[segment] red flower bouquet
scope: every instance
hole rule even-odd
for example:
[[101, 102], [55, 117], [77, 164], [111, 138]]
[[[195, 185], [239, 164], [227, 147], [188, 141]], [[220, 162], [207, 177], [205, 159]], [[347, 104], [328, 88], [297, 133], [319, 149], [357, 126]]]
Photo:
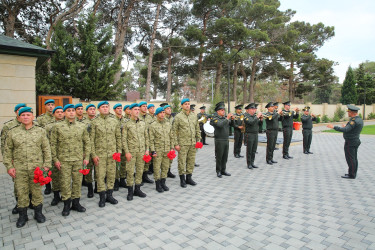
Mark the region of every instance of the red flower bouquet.
[[144, 155], [143, 158], [143, 160], [147, 163], [151, 161], [152, 157], [149, 155]]
[[176, 153], [175, 150], [172, 150], [167, 153], [167, 157], [171, 160], [172, 160], [176, 157]]
[[87, 168], [87, 165], [84, 165], [82, 170], [81, 168], [79, 171], [79, 172], [83, 174], [83, 175], [87, 175], [90, 171], [91, 170]]
[[195, 148], [200, 149], [203, 147], [203, 143], [201, 142], [197, 142], [195, 146]]
[[121, 153], [114, 153], [112, 156], [112, 157], [116, 162], [116, 166], [117, 170], [120, 170], [121, 162]]
[[42, 169], [38, 167], [36, 167], [34, 171], [34, 178], [33, 180], [35, 184], [40, 183], [40, 186], [42, 186], [51, 182], [52, 178], [50, 177], [52, 173], [51, 171], [45, 171]]

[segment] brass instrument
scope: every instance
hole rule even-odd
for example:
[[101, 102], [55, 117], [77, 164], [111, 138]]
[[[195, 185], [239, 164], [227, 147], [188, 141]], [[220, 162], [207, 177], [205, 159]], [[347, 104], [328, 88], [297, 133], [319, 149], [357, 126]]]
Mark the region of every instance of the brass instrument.
[[270, 113], [265, 112], [267, 113], [262, 113], [263, 118], [271, 120], [273, 115], [274, 114]]
[[242, 128], [241, 131], [243, 133], [245, 133], [245, 125], [244, 118], [244, 114], [241, 114], [240, 119], [242, 122], [242, 126], [241, 124]]
[[197, 121], [200, 123], [201, 123], [205, 124], [207, 121], [207, 117], [205, 115], [201, 115], [203, 116]]
[[292, 115], [292, 111], [291, 113], [289, 109], [288, 111], [286, 110], [282, 110], [282, 116], [291, 116]]

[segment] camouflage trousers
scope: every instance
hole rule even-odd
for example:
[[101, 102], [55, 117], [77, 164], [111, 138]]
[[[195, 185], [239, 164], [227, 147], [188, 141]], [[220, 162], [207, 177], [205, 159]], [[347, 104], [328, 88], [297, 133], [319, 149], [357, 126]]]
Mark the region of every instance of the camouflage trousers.
[[[144, 168], [144, 163], [143, 158], [144, 152], [130, 152], [132, 156], [131, 160], [130, 161], [126, 163], [127, 181], [127, 185], [130, 186], [134, 185], [134, 181], [136, 185], [140, 185], [142, 182], [142, 176]], [[136, 171], [135, 178], [135, 182], [134, 179], [134, 174]]]
[[62, 200], [66, 200], [70, 198], [73, 199], [82, 197], [81, 196], [81, 191], [82, 181], [83, 175], [78, 171], [83, 168], [82, 161], [61, 161], [60, 179], [60, 183]]
[[157, 153], [157, 156], [153, 158], [154, 177], [155, 181], [161, 179], [167, 178], [167, 174], [170, 166], [171, 161], [170, 160], [167, 156], [167, 155], [169, 151], [167, 152], [161, 152]]
[[116, 179], [122, 178], [126, 178], [126, 161], [125, 152], [123, 151], [121, 155], [121, 164], [120, 169], [117, 169], [116, 167]]
[[61, 176], [61, 171], [59, 171], [56, 167], [52, 167], [50, 170], [52, 171], [52, 176], [51, 174], [52, 182], [52, 191], [61, 191], [61, 180], [60, 182]]
[[188, 145], [186, 146], [180, 146], [180, 152], [178, 152], [178, 167], [179, 175], [188, 174], [192, 174], [194, 169], [196, 153], [197, 149], [196, 151], [195, 145]]
[[[97, 179], [97, 190], [98, 192], [102, 192], [108, 190], [113, 190], [116, 173], [116, 163], [110, 155], [109, 157], [103, 156], [104, 157], [99, 156], [99, 162], [98, 166], [95, 166], [95, 170], [97, 170], [97, 175], [96, 173]], [[106, 178], [106, 183], [105, 181]]]
[[33, 194], [32, 195], [32, 199], [31, 202], [34, 206], [38, 206], [39, 204], [43, 203], [42, 186], [41, 187], [39, 183], [35, 184], [33, 180], [34, 178], [34, 172], [35, 168], [29, 169], [28, 169], [24, 167], [19, 167], [19, 169], [16, 165], [16, 172], [15, 185], [17, 193], [18, 201], [18, 205], [16, 205], [20, 208], [24, 208], [29, 206], [30, 201], [29, 197], [29, 193]]
[[94, 175], [94, 180], [97, 181], [97, 175], [94, 164], [91, 158], [87, 167], [89, 170], [90, 168], [90, 172], [86, 175], [83, 177], [86, 182], [88, 183], [92, 183], [93, 181], [93, 177]]

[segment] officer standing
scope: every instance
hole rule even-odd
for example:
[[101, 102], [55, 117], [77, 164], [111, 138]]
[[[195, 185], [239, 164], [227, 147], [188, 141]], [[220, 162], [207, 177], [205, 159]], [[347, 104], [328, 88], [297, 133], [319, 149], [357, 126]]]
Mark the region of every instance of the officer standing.
[[200, 113], [197, 114], [197, 118], [199, 122], [199, 126], [200, 128], [202, 141], [203, 145], [209, 145], [206, 142], [206, 134], [204, 130], [204, 125], [210, 117], [210, 116], [205, 113], [206, 106], [205, 108], [205, 106], [201, 106], [203, 107], [200, 107]]
[[29, 195], [30, 191], [32, 194], [31, 204], [32, 203], [34, 207], [34, 218], [39, 223], [45, 223], [45, 217], [42, 212], [43, 202], [43, 197], [40, 183], [33, 183], [35, 167], [45, 168], [43, 169], [48, 171], [51, 164], [51, 155], [50, 146], [44, 129], [32, 123], [34, 118], [32, 109], [29, 107], [24, 107], [19, 110], [20, 119], [22, 124], [11, 129], [6, 138], [4, 154], [4, 165], [6, 166], [8, 174], [15, 179], [18, 201], [18, 210], [19, 216], [16, 225], [19, 228], [24, 226], [28, 220], [27, 211], [30, 202]]
[[55, 107], [55, 101], [52, 99], [48, 99], [50, 100], [46, 100], [44, 104], [45, 106], [46, 112], [37, 117], [37, 121], [40, 126], [44, 128], [46, 125], [47, 124], [55, 120], [55, 119], [52, 114], [52, 112]]
[[[191, 103], [190, 108], [191, 113], [195, 115], [195, 108], [196, 104], [192, 104]], [[194, 163], [194, 167], [199, 167], [200, 165], [196, 163]]]
[[[165, 118], [163, 118], [171, 124], [171, 127], [174, 119], [172, 115], [172, 110], [171, 106], [167, 103], [164, 103], [160, 104], [160, 107], [163, 107], [165, 112]], [[171, 159], [170, 162], [168, 171], [167, 176], [167, 177], [171, 178], [175, 178], [176, 176], [171, 171], [171, 166], [173, 161]]]
[[245, 107], [246, 111], [244, 122], [245, 126], [246, 158], [247, 162], [247, 166], [249, 169], [258, 168], [258, 167], [254, 165], [255, 157], [257, 149], [258, 144], [258, 140], [259, 126], [262, 126], [263, 122], [263, 118], [262, 113], [260, 113], [256, 114], [258, 104], [252, 103], [251, 103]]
[[233, 116], [230, 112], [225, 118], [225, 106], [223, 102], [217, 103], [215, 109], [216, 113], [211, 119], [210, 123], [215, 129], [214, 133], [215, 143], [216, 167], [217, 177], [222, 178], [222, 175], [231, 176], [231, 174], [226, 171], [226, 165], [228, 157], [229, 149], [229, 127], [233, 124], [232, 116]]
[[[148, 130], [144, 121], [138, 118], [140, 110], [138, 103], [134, 103], [129, 106], [129, 108], [131, 111], [131, 116], [130, 120], [126, 123], [122, 132], [122, 145], [127, 161], [126, 165], [127, 177], [127, 185], [128, 191], [127, 200], [129, 201], [133, 200], [133, 195], [143, 198], [146, 197], [146, 194], [142, 192], [140, 188], [142, 183], [142, 177], [144, 169], [143, 155], [149, 155], [149, 141]], [[136, 187], [133, 189], [134, 182]], [[135, 175], [135, 181], [134, 178], [134, 172], [136, 172]]]
[[269, 102], [266, 106], [267, 110], [269, 111], [265, 114], [266, 122], [266, 129], [267, 143], [267, 147], [266, 160], [267, 164], [272, 165], [278, 162], [273, 160], [273, 155], [275, 148], [277, 137], [279, 125], [279, 117], [280, 119], [279, 113], [275, 112], [274, 110], [274, 106], [273, 102]]
[[344, 149], [346, 159], [348, 166], [348, 173], [340, 177], [347, 179], [355, 179], [357, 174], [358, 166], [358, 162], [357, 155], [358, 149], [361, 143], [360, 138], [360, 134], [362, 130], [364, 124], [362, 119], [358, 116], [358, 112], [359, 108], [355, 106], [351, 105], [347, 105], [348, 109], [347, 111], [350, 119], [346, 125], [343, 124], [342, 127], [337, 126], [333, 126], [332, 123], [326, 126], [337, 131], [343, 132], [343, 136], [345, 140]]
[[83, 113], [84, 109], [82, 103], [77, 103], [79, 104], [76, 104], [74, 108], [75, 108], [76, 112], [75, 111], [76, 115], [77, 121], [82, 122], [86, 124], [88, 124], [88, 122], [87, 118], [83, 116]]
[[[126, 160], [125, 159], [125, 155], [124, 151], [122, 151], [121, 156], [121, 164], [120, 169], [116, 168], [116, 174], [114, 186], [114, 191], [118, 191], [120, 186], [120, 179], [122, 180], [121, 185], [124, 187], [126, 187], [125, 179], [126, 175], [126, 171], [125, 164]], [[127, 120], [122, 114], [122, 104], [120, 103], [118, 103], [113, 106], [114, 113], [120, 125], [121, 132]]]
[[283, 130], [283, 158], [288, 160], [294, 158], [289, 155], [289, 147], [292, 139], [293, 129], [293, 119], [297, 119], [299, 116], [299, 110], [295, 108], [295, 111], [290, 110], [291, 102], [289, 101], [282, 103], [284, 104], [284, 108], [281, 113], [281, 118]]
[[242, 106], [244, 105], [239, 105], [235, 106], [235, 112], [236, 112], [233, 117], [234, 137], [234, 157], [237, 158], [243, 158], [242, 154], [241, 156], [240, 154], [243, 141], [243, 132], [244, 126], [243, 128], [244, 120], [243, 122], [244, 117], [242, 113]]
[[[279, 112], [278, 108], [279, 104], [280, 103], [276, 102], [274, 104], [274, 113], [279, 113]], [[276, 147], [276, 142], [275, 145], [275, 149], [273, 150], [278, 150], [280, 149]], [[277, 142], [278, 133], [276, 135], [276, 140]]]
[[315, 121], [316, 119], [315, 115], [311, 114], [312, 115], [309, 114], [310, 108], [311, 107], [307, 106], [303, 109], [304, 114], [301, 117], [302, 126], [303, 130], [302, 132], [303, 136], [303, 150], [304, 154], [313, 154], [310, 150], [310, 148], [312, 140], [312, 130], [313, 126], [312, 121]]
[[127, 119], [130, 119], [131, 115], [130, 114], [131, 112], [129, 108], [130, 105], [125, 105], [123, 109], [125, 114], [124, 113], [124, 117]]
[[168, 191], [169, 189], [166, 185], [166, 180], [168, 171], [170, 164], [170, 160], [166, 155], [173, 149], [174, 145], [174, 137], [172, 131], [172, 126], [169, 121], [165, 119], [165, 112], [163, 107], [158, 107], [155, 112], [156, 117], [156, 121], [151, 124], [149, 128], [150, 144], [150, 149], [152, 153], [154, 169], [154, 177], [156, 185], [156, 190], [159, 192]]
[[87, 166], [89, 162], [90, 148], [90, 141], [88, 132], [85, 124], [76, 120], [76, 107], [72, 104], [65, 105], [63, 110], [66, 118], [63, 122], [56, 123], [52, 130], [50, 142], [51, 142], [51, 146], [52, 160], [54, 165], [60, 172], [60, 185], [62, 197], [64, 204], [62, 215], [67, 217], [70, 213], [70, 210], [74, 210], [80, 212], [85, 212], [86, 210], [80, 203], [82, 178], [82, 174], [78, 171], [84, 166]]
[[95, 165], [95, 169], [97, 170], [97, 189], [100, 196], [99, 207], [104, 207], [106, 202], [113, 204], [117, 204], [118, 202], [113, 196], [113, 190], [116, 172], [116, 164], [112, 156], [115, 153], [121, 153], [121, 135], [120, 126], [117, 120], [109, 115], [109, 103], [106, 101], [100, 101], [97, 107], [100, 115], [91, 121], [90, 138], [92, 147], [91, 150], [91, 157]]
[[[181, 102], [182, 111], [175, 116], [173, 124], [173, 132], [175, 136], [175, 148], [178, 152], [178, 169], [180, 177], [180, 187], [186, 188], [187, 184], [192, 185], [196, 185], [192, 178], [192, 174], [194, 170], [195, 159], [196, 155], [196, 149], [195, 147], [196, 143], [200, 141], [200, 131], [197, 116], [191, 113], [190, 106], [190, 99], [184, 98]], [[186, 179], [184, 178], [186, 173]]]

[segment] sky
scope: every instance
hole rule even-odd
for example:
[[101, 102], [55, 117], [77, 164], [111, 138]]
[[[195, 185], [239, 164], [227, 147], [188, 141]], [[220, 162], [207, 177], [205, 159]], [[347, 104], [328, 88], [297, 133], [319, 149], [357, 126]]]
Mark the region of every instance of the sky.
[[305, 21], [314, 24], [322, 22], [325, 26], [335, 26], [335, 36], [329, 40], [318, 50], [317, 54], [319, 58], [326, 58], [339, 64], [334, 67], [336, 75], [339, 77], [339, 82], [343, 82], [347, 70], [349, 66], [356, 68], [362, 62], [367, 60], [371, 61], [375, 61], [375, 0], [280, 0], [281, 4], [280, 10], [292, 9], [297, 12], [291, 21]]

